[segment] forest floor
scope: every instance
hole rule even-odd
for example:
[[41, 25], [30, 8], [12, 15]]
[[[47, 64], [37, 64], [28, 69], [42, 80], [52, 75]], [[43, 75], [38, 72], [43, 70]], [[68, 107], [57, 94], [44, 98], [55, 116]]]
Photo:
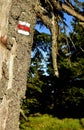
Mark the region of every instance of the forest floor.
[[84, 118], [78, 119], [69, 118], [59, 119], [50, 115], [45, 114], [43, 115], [33, 116], [29, 116], [27, 120], [25, 122], [24, 118], [22, 121], [21, 119], [20, 129], [23, 130], [84, 130]]

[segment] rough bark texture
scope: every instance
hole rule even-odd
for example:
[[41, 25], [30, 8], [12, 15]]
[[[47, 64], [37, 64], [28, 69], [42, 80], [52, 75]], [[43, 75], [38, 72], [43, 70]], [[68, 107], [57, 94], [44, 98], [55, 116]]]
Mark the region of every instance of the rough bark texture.
[[[26, 89], [27, 74], [29, 69], [30, 63], [31, 58], [30, 57], [32, 47], [34, 28], [36, 17], [34, 11], [34, 7], [36, 4], [36, 0], [4, 0], [0, 0], [0, 130], [18, 130], [19, 128], [19, 118], [21, 99], [24, 97]], [[18, 29], [17, 27], [19, 20], [22, 21], [24, 21], [30, 23], [30, 35], [28, 36], [23, 35], [18, 33]]]

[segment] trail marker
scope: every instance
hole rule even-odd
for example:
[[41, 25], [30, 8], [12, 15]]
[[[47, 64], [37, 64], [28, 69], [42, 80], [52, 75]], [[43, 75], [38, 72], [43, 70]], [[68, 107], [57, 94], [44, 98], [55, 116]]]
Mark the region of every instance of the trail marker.
[[29, 35], [30, 29], [30, 24], [26, 22], [19, 21], [18, 26], [18, 33], [25, 35]]

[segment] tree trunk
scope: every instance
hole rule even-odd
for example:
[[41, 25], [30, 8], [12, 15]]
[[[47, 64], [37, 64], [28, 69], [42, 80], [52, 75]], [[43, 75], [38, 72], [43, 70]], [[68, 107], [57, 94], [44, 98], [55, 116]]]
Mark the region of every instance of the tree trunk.
[[[27, 74], [30, 66], [31, 57], [30, 56], [32, 47], [33, 39], [34, 27], [36, 19], [36, 17], [34, 11], [34, 7], [36, 4], [36, 0], [0, 0], [0, 130], [19, 130], [19, 119], [20, 109], [21, 99], [24, 98], [26, 89]], [[19, 21], [26, 22], [28, 22], [30, 25], [30, 30], [28, 27], [20, 25], [18, 25]], [[29, 35], [20, 34], [22, 33], [24, 28], [27, 31], [31, 30]], [[18, 31], [18, 29], [22, 29], [22, 31]]]
[[53, 65], [54, 75], [58, 78], [59, 78], [59, 74], [57, 61], [58, 47], [57, 43], [58, 45], [58, 37], [59, 33], [58, 24], [57, 18], [53, 15], [55, 14], [52, 14], [52, 27], [50, 28], [52, 36], [51, 35], [52, 39], [52, 59]]

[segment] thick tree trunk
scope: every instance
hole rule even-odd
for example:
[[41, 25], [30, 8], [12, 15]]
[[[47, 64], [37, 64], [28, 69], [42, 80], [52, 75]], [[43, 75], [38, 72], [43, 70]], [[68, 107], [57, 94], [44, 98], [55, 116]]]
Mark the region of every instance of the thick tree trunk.
[[[20, 107], [21, 99], [24, 97], [26, 89], [27, 74], [29, 69], [30, 65], [31, 58], [30, 57], [32, 46], [34, 29], [33, 29], [35, 24], [36, 18], [34, 11], [34, 7], [36, 4], [36, 0], [0, 0], [0, 130], [19, 130], [19, 119]], [[20, 21], [26, 22], [30, 23], [30, 34], [28, 35], [26, 35], [18, 33], [18, 22]], [[27, 29], [26, 27], [19, 26], [21, 30], [25, 29], [23, 28]]]

